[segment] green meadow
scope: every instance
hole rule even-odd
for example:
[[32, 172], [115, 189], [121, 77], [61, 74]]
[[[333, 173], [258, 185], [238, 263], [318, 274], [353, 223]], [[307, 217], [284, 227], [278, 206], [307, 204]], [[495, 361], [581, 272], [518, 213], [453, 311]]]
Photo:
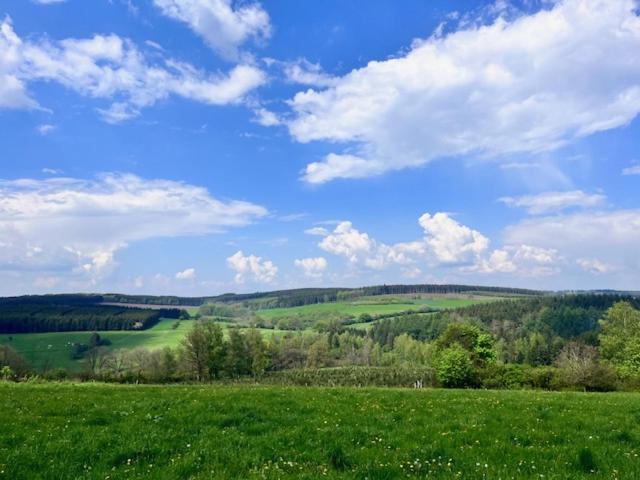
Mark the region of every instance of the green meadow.
[[348, 302], [336, 302], [312, 304], [296, 307], [264, 309], [256, 311], [257, 315], [266, 319], [274, 319], [287, 316], [324, 313], [336, 313], [344, 315], [358, 316], [362, 314], [378, 315], [398, 313], [406, 311], [417, 311], [424, 307], [443, 309], [463, 307], [474, 304], [498, 300], [500, 297], [474, 297], [438, 296], [419, 298], [413, 298], [409, 296], [395, 296], [391, 297], [382, 296], [378, 297], [366, 297]]
[[424, 478], [505, 479], [640, 479], [640, 395], [628, 393], [589, 394], [568, 392], [508, 391], [295, 388], [250, 386], [132, 386], [93, 384], [0, 384], [0, 477], [14, 480], [42, 478], [113, 479], [153, 478], [158, 479], [306, 479], [329, 478], [364, 479]]
[[[72, 371], [81, 369], [83, 365], [82, 361], [71, 359], [72, 343], [88, 343], [92, 332], [52, 332], [46, 333], [12, 334], [0, 334], [0, 344], [7, 344], [11, 346], [37, 369], [61, 367]], [[139, 331], [98, 331], [101, 337], [112, 343], [104, 348], [108, 350], [131, 349], [142, 347], [152, 349], [167, 347], [177, 347], [193, 324], [194, 320], [186, 320], [164, 319], [150, 329]], [[265, 337], [284, 334], [284, 330], [270, 329], [259, 329]], [[226, 331], [232, 324], [225, 322], [219, 322]]]

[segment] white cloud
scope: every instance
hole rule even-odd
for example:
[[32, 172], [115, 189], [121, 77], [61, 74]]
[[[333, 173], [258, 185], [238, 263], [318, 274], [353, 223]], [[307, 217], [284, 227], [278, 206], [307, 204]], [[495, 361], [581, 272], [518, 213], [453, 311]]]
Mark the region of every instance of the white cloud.
[[309, 235], [321, 236], [325, 236], [329, 234], [329, 232], [326, 228], [322, 227], [314, 227], [307, 229], [303, 232]]
[[319, 243], [319, 247], [330, 253], [346, 257], [349, 261], [353, 263], [357, 262], [360, 257], [369, 255], [374, 249], [375, 243], [366, 233], [362, 233], [353, 227], [351, 222], [346, 221], [338, 224], [333, 232], [324, 237], [322, 241]]
[[394, 266], [401, 266], [404, 276], [414, 278], [424, 274], [418, 265], [425, 264], [435, 268], [454, 268], [462, 273], [479, 273], [483, 274], [506, 273], [528, 276], [544, 276], [559, 273], [558, 264], [562, 258], [556, 249], [539, 247], [523, 243], [507, 243], [502, 248], [490, 251], [488, 238], [479, 232], [461, 224], [445, 213], [440, 212], [433, 214], [425, 213], [418, 220], [424, 231], [424, 238], [417, 240], [387, 245], [354, 228], [350, 222], [341, 222], [332, 233], [327, 232], [318, 246], [325, 251], [345, 257], [352, 266], [362, 267], [379, 270]]
[[196, 34], [202, 37], [209, 46], [223, 56], [229, 59], [237, 59], [240, 55], [240, 46], [252, 38], [262, 41], [269, 38], [271, 33], [270, 19], [267, 13], [258, 3], [244, 2], [234, 2], [230, 0], [154, 0], [154, 4], [161, 10], [164, 15], [187, 24]]
[[299, 142], [326, 141], [345, 144], [345, 148], [307, 166], [303, 179], [312, 183], [322, 183], [337, 178], [356, 178], [423, 164], [438, 158], [470, 154], [486, 157], [496, 157], [521, 152], [532, 153], [554, 149], [576, 138], [628, 124], [640, 112], [640, 58], [634, 53], [640, 50], [640, 22], [634, 0], [564, 0], [536, 13], [509, 21], [499, 17], [490, 25], [478, 26], [473, 23], [455, 32], [414, 42], [409, 52], [399, 57], [370, 63], [337, 79], [335, 84], [323, 90], [310, 89], [296, 94], [290, 102], [294, 117], [288, 124], [291, 135]]
[[240, 250], [233, 255], [227, 258], [227, 263], [228, 267], [236, 272], [235, 278], [235, 282], [239, 284], [243, 283], [247, 280], [263, 283], [271, 283], [275, 279], [278, 269], [270, 260], [264, 260], [260, 257], [253, 255], [245, 256], [243, 252]]
[[593, 274], [603, 274], [607, 273], [612, 270], [612, 266], [597, 259], [591, 258], [581, 258], [576, 260], [576, 263], [583, 269]]
[[42, 124], [38, 126], [37, 125], [36, 129], [40, 135], [45, 136], [52, 132], [57, 128], [53, 125], [49, 124]]
[[560, 271], [559, 264], [561, 260], [556, 249], [548, 249], [526, 245], [507, 245], [500, 249], [495, 250], [487, 257], [482, 257], [478, 258], [475, 264], [465, 268], [465, 271], [491, 274], [492, 273], [500, 273], [515, 274], [534, 277], [546, 276], [556, 274]]
[[323, 257], [308, 257], [310, 258], [295, 259], [294, 263], [296, 267], [302, 269], [305, 275], [312, 278], [319, 278], [322, 276], [328, 265], [327, 260]]
[[640, 270], [640, 251], [637, 246], [640, 235], [640, 210], [614, 210], [610, 211], [586, 212], [531, 218], [506, 228], [504, 234], [504, 242], [511, 244], [529, 244], [558, 251], [571, 262], [576, 263], [582, 268], [590, 271], [601, 270], [626, 272], [631, 274]]
[[62, 170], [45, 167], [46, 168], [42, 168], [41, 171], [43, 174], [50, 175], [59, 175], [63, 173]]
[[[424, 260], [434, 264], [461, 264], [470, 263], [488, 248], [488, 239], [478, 232], [458, 223], [445, 213], [437, 213], [433, 215], [426, 213], [419, 218], [419, 223], [424, 230], [425, 237], [419, 240], [388, 245], [371, 238], [368, 234], [355, 229], [351, 222], [346, 221], [338, 224], [332, 233], [326, 232], [318, 246], [325, 251], [345, 257], [352, 264], [375, 269], [382, 269], [392, 265], [410, 265], [420, 260]], [[314, 234], [324, 235], [321, 230]]]
[[265, 73], [252, 65], [237, 65], [226, 74], [211, 74], [197, 69], [191, 65], [166, 57], [151, 63], [151, 58], [158, 58], [158, 52], [148, 58], [133, 42], [115, 35], [97, 35], [87, 39], [67, 39], [55, 42], [45, 39], [24, 41], [15, 34], [10, 19], [6, 17], [0, 25], [0, 101], [0, 108], [37, 108], [39, 103], [28, 94], [27, 83], [34, 81], [53, 81], [87, 97], [110, 100], [112, 104], [98, 110], [105, 120], [115, 123], [137, 116], [142, 108], [149, 107], [172, 95], [210, 105], [225, 105], [239, 102], [251, 91], [266, 81]]
[[432, 250], [439, 262], [444, 263], [461, 263], [468, 262], [485, 251], [488, 247], [489, 243], [488, 239], [479, 232], [461, 224], [452, 219], [448, 214], [439, 212], [433, 215], [426, 213], [420, 217], [419, 222], [426, 234], [426, 243]]
[[560, 211], [573, 207], [587, 208], [601, 206], [606, 200], [606, 196], [602, 194], [589, 194], [579, 190], [559, 192], [546, 192], [535, 195], [528, 195], [516, 197], [503, 197], [498, 200], [509, 206], [525, 208], [531, 214], [542, 214]]
[[295, 61], [289, 62], [277, 62], [283, 66], [285, 78], [290, 82], [305, 85], [320, 87], [326, 87], [335, 85], [338, 81], [338, 79], [324, 72], [320, 65], [309, 62], [307, 59], [302, 58]]
[[259, 108], [254, 111], [255, 116], [254, 121], [259, 124], [266, 127], [280, 125], [281, 121], [275, 113], [264, 108]]
[[623, 175], [640, 175], [640, 165], [634, 165], [623, 169], [623, 172], [622, 170]]
[[32, 0], [33, 3], [35, 3], [43, 5], [48, 5], [62, 3], [66, 2], [68, 0]]
[[263, 207], [243, 201], [221, 201], [216, 199], [204, 188], [168, 180], [146, 180], [133, 175], [119, 174], [106, 174], [95, 180], [83, 180], [67, 178], [51, 178], [43, 180], [27, 179], [0, 182], [0, 264], [0, 271], [27, 270], [73, 272], [96, 279], [108, 274], [115, 265], [115, 254], [130, 244], [152, 238], [211, 234], [233, 227], [241, 227], [268, 213]]
[[196, 272], [195, 268], [188, 268], [184, 270], [179, 272], [175, 273], [175, 278], [179, 280], [194, 280], [196, 277]]

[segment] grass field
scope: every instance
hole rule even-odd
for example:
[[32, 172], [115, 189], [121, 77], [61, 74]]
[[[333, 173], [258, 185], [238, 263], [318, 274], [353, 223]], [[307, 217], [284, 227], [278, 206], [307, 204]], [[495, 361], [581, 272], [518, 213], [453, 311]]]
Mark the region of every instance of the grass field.
[[487, 391], [180, 386], [123, 386], [92, 384], [4, 384], [0, 385], [0, 477], [14, 480], [41, 478], [116, 479], [146, 478], [241, 479], [315, 479], [319, 478], [386, 479], [402, 478], [527, 479], [629, 479], [640, 478], [640, 396], [636, 394], [597, 394], [508, 391]]
[[[81, 360], [73, 360], [71, 357], [72, 343], [88, 343], [92, 332], [53, 332], [51, 333], [12, 334], [0, 334], [0, 344], [8, 344], [27, 359], [36, 369], [41, 369], [46, 366], [50, 368], [60, 367], [71, 370], [78, 370], [82, 368], [83, 364]], [[166, 347], [177, 347], [193, 324], [193, 320], [184, 320], [180, 321], [177, 328], [172, 328], [176, 323], [176, 319], [164, 319], [150, 329], [141, 331], [103, 331], [97, 332], [104, 338], [112, 342], [106, 349], [110, 350], [121, 349], [131, 349], [142, 347], [152, 349]], [[266, 338], [292, 332], [276, 329], [258, 329]], [[225, 331], [233, 324], [225, 322], [218, 322]]]
[[266, 309], [258, 310], [257, 315], [266, 319], [275, 319], [286, 316], [325, 313], [336, 313], [356, 316], [367, 313], [373, 315], [395, 313], [412, 310], [418, 310], [424, 306], [441, 309], [454, 308], [492, 301], [499, 300], [499, 297], [476, 297], [468, 298], [452, 296], [439, 296], [419, 298], [412, 298], [408, 296], [395, 296], [391, 297], [381, 296], [379, 297], [367, 297], [349, 302], [335, 302], [306, 305], [298, 307]]
[[[72, 343], [88, 343], [92, 332], [54, 332], [50, 333], [43, 333], [0, 335], [0, 344], [9, 344], [37, 368], [41, 368], [46, 364], [57, 367], [76, 369], [81, 367], [81, 362], [71, 359]], [[164, 319], [150, 329], [142, 331], [117, 331], [97, 332], [103, 337], [111, 341], [110, 349], [145, 347], [152, 348], [160, 348], [166, 346], [176, 346], [191, 327], [193, 321], [181, 321], [176, 329], [172, 328], [176, 321], [175, 319]]]

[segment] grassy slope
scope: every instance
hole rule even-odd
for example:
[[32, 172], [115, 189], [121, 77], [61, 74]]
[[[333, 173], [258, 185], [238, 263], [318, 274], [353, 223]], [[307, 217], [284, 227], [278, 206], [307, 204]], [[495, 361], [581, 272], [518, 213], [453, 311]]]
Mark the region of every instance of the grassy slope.
[[[0, 344], [5, 343], [11, 345], [37, 368], [41, 367], [48, 361], [53, 367], [78, 368], [82, 365], [70, 357], [72, 343], [88, 343], [92, 332], [55, 332], [51, 333], [17, 334], [8, 335], [4, 334], [0, 335]], [[102, 337], [111, 341], [110, 349], [145, 347], [156, 348], [167, 346], [176, 346], [191, 326], [191, 321], [181, 321], [177, 329], [172, 328], [176, 321], [175, 319], [164, 319], [150, 329], [142, 331], [115, 331], [99, 332]]]
[[406, 296], [389, 298], [379, 297], [367, 297], [350, 302], [339, 302], [314, 304], [297, 307], [268, 309], [258, 310], [257, 314], [263, 318], [270, 319], [299, 314], [326, 313], [337, 313], [357, 316], [364, 313], [373, 314], [371, 315], [393, 313], [411, 310], [418, 310], [424, 305], [436, 308], [456, 308], [478, 303], [498, 300], [500, 297], [483, 297], [467, 298], [440, 296], [415, 299]]
[[640, 436], [640, 397], [636, 394], [600, 394], [488, 391], [236, 387], [65, 385], [0, 384], [0, 478], [22, 479], [43, 478], [154, 478], [163, 479], [186, 478], [287, 478], [306, 479], [327, 478], [388, 479], [401, 477], [486, 479], [527, 478], [563, 479], [574, 478], [615, 479], [640, 478], [639, 440]]
[[[82, 369], [82, 362], [71, 358], [72, 343], [88, 343], [92, 332], [54, 332], [52, 333], [15, 334], [0, 334], [0, 344], [9, 344], [39, 370], [47, 364], [51, 367], [61, 367], [73, 370]], [[111, 341], [111, 345], [105, 348], [112, 350], [117, 349], [131, 349], [142, 347], [154, 349], [167, 346], [172, 347], [178, 346], [181, 340], [192, 326], [194, 321], [181, 321], [177, 329], [171, 328], [177, 321], [174, 319], [164, 319], [152, 328], [142, 331], [104, 331], [98, 332], [102, 337]], [[272, 335], [281, 335], [288, 332], [283, 330], [259, 329], [266, 338]], [[231, 324], [220, 322], [225, 332]]]

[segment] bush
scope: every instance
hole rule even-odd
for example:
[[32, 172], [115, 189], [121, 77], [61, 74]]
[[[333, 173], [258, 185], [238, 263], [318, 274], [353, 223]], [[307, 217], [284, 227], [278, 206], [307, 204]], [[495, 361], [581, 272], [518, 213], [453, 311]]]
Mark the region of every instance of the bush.
[[0, 370], [0, 380], [9, 381], [13, 380], [15, 377], [15, 375], [12, 369], [8, 366], [3, 366]]
[[475, 373], [470, 353], [459, 344], [455, 343], [453, 345], [439, 352], [436, 361], [436, 373], [438, 381], [445, 387], [454, 388], [462, 388], [476, 386]]
[[43, 378], [47, 380], [54, 381], [59, 381], [64, 380], [68, 378], [68, 374], [66, 370], [62, 368], [55, 368], [43, 374]]
[[557, 387], [557, 369], [553, 367], [534, 367], [524, 364], [491, 364], [479, 371], [480, 383], [483, 388], [494, 389], [522, 389], [531, 388], [548, 390]]

